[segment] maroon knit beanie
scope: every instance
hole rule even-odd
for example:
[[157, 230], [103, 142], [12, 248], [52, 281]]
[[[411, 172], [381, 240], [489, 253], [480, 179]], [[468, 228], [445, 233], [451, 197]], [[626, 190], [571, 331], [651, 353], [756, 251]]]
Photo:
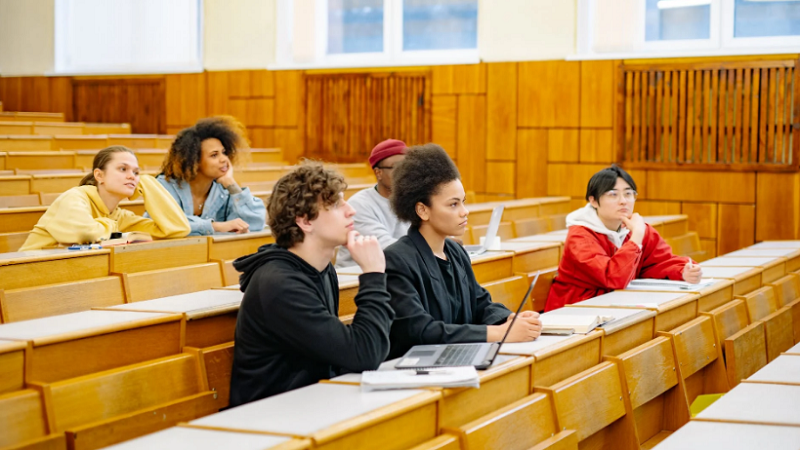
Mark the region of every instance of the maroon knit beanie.
[[406, 145], [403, 141], [392, 139], [388, 139], [378, 144], [373, 148], [369, 157], [369, 163], [371, 167], [375, 167], [382, 160], [392, 156], [406, 153]]

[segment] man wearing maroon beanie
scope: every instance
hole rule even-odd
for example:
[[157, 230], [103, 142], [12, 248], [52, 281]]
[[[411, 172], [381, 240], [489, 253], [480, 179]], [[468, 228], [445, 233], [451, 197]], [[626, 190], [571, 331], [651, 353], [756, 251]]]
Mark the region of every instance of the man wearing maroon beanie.
[[[368, 160], [374, 171], [377, 181], [376, 185], [358, 192], [349, 199], [348, 203], [355, 208], [354, 227], [361, 235], [371, 235], [376, 236], [382, 248], [385, 248], [407, 233], [409, 223], [400, 221], [392, 210], [389, 201], [392, 188], [392, 173], [394, 166], [404, 159], [407, 147], [403, 141], [392, 139], [388, 139], [376, 145], [373, 149]], [[336, 257], [336, 267], [344, 267], [356, 265], [346, 248], [340, 247]]]

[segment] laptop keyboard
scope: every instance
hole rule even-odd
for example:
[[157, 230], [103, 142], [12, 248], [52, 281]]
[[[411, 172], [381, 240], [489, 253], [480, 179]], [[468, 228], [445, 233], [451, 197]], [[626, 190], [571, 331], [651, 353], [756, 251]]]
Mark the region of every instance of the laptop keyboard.
[[481, 346], [482, 345], [451, 345], [446, 347], [434, 364], [445, 366], [461, 366], [472, 365], [474, 359]]

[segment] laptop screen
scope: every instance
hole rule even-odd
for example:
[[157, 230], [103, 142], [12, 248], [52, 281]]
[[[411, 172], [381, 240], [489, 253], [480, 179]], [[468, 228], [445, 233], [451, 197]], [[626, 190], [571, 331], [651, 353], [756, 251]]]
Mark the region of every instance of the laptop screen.
[[517, 318], [525, 304], [532, 291], [532, 289], [536, 283], [540, 275], [540, 271], [537, 271], [532, 282], [531, 283], [512, 320], [503, 338], [500, 342], [501, 346], [505, 342]]
[[484, 248], [490, 248], [497, 234], [502, 217], [504, 209], [504, 205], [499, 205], [493, 209], [493, 211], [487, 229], [484, 242]]

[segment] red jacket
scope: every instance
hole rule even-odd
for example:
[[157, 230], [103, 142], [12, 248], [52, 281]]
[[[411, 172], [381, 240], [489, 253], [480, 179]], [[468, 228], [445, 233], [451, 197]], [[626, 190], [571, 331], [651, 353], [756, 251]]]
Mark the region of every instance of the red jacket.
[[618, 289], [624, 289], [633, 279], [640, 278], [683, 280], [682, 271], [689, 258], [673, 255], [669, 246], [649, 224], [646, 228], [641, 250], [636, 243], [630, 241], [630, 234], [626, 236], [623, 244], [618, 250], [606, 235], [597, 233], [583, 226], [570, 226], [565, 244], [564, 253], [559, 265], [558, 272], [550, 289], [546, 303], [545, 311], [549, 311], [582, 301]]

